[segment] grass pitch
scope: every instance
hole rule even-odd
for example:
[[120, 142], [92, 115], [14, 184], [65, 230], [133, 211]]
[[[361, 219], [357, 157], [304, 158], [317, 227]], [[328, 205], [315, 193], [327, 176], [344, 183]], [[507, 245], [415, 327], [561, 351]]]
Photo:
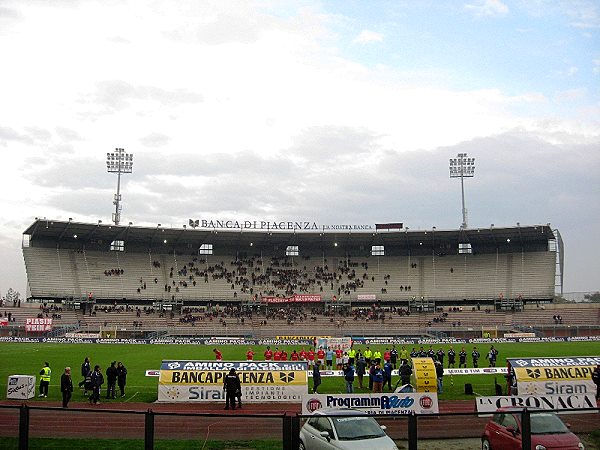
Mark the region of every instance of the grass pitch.
[[[162, 359], [203, 360], [214, 360], [213, 346], [199, 345], [141, 345], [105, 344], [60, 344], [0, 343], [0, 399], [6, 399], [7, 379], [9, 375], [35, 375], [39, 384], [39, 373], [45, 361], [49, 362], [52, 374], [48, 398], [35, 398], [41, 402], [62, 400], [59, 389], [60, 376], [66, 366], [71, 366], [75, 390], [72, 401], [80, 401], [84, 398], [82, 392], [77, 389], [77, 383], [81, 381], [80, 366], [86, 356], [90, 357], [92, 368], [96, 363], [101, 365], [103, 373], [112, 361], [122, 361], [128, 371], [126, 395], [110, 402], [153, 402], [157, 400], [158, 377], [145, 377], [145, 371], [149, 369], [159, 369]], [[499, 351], [497, 367], [506, 366], [506, 357], [553, 357], [576, 356], [600, 356], [600, 342], [552, 342], [550, 343], [505, 343], [493, 344]], [[457, 375], [444, 377], [444, 391], [440, 396], [440, 400], [471, 399], [463, 393], [465, 383], [472, 383], [475, 393], [483, 395], [495, 395], [494, 378], [504, 389], [506, 384], [503, 375]], [[320, 393], [345, 393], [345, 385], [342, 377], [323, 377]], [[244, 360], [248, 346], [219, 346], [225, 360]], [[486, 367], [487, 363], [484, 356], [489, 348], [489, 344], [481, 344], [477, 346], [482, 355], [479, 366]], [[257, 360], [263, 360], [262, 354], [266, 346], [253, 346]], [[470, 353], [474, 344], [464, 345], [468, 355], [467, 364], [470, 368]], [[288, 346], [279, 346], [289, 353], [295, 348], [299, 351], [300, 347]], [[434, 350], [442, 348], [447, 351], [451, 345], [433, 345]], [[387, 346], [371, 346], [372, 350], [378, 349], [383, 352]], [[456, 352], [460, 351], [461, 345], [453, 345]], [[393, 386], [398, 379], [396, 375], [392, 382]], [[312, 381], [308, 381], [311, 390]], [[407, 346], [409, 352], [412, 346]], [[356, 348], [365, 348], [360, 345]], [[40, 393], [36, 390], [36, 396]]]

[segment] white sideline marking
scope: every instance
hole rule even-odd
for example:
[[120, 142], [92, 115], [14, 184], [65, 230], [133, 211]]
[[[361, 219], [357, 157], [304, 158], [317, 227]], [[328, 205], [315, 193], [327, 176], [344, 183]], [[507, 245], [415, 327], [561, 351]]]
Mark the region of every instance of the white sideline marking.
[[129, 398], [124, 401], [127, 402], [134, 398], [138, 393], [139, 392], [135, 392], [135, 394]]

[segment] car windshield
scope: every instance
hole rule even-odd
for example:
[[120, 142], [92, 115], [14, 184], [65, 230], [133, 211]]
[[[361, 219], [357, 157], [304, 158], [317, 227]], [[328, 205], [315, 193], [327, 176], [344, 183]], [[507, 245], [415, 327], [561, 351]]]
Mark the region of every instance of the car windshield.
[[565, 425], [555, 414], [547, 413], [542, 413], [538, 414], [531, 414], [531, 434], [547, 434], [568, 433], [569, 431]]
[[378, 423], [372, 417], [364, 416], [360, 416], [356, 417], [332, 417], [333, 423], [336, 429], [339, 440], [354, 440], [378, 438], [386, 435]]

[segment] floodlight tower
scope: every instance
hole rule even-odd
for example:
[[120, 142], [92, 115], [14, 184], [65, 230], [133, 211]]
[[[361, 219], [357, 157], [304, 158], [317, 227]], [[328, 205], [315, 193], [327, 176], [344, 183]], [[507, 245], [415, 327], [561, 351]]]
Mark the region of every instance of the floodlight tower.
[[473, 177], [475, 169], [475, 158], [471, 158], [467, 157], [467, 153], [458, 153], [457, 157], [449, 159], [449, 164], [450, 178], [461, 178], [462, 206], [462, 213], [463, 221], [461, 226], [462, 230], [467, 228], [467, 210], [465, 206], [464, 181], [464, 177]]
[[118, 177], [117, 187], [117, 191], [114, 197], [115, 212], [112, 218], [115, 225], [119, 225], [121, 210], [121, 201], [120, 186], [121, 174], [132, 173], [133, 159], [133, 154], [126, 153], [124, 149], [116, 147], [115, 152], [107, 153], [107, 171], [110, 173], [117, 173]]

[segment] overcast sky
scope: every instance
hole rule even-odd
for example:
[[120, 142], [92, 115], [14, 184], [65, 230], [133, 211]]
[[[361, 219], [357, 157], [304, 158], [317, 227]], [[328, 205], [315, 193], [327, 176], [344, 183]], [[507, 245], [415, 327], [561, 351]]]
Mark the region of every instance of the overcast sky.
[[106, 153], [119, 146], [134, 154], [134, 172], [123, 177], [123, 222], [180, 227], [190, 218], [308, 220], [323, 223], [371, 224], [398, 220], [413, 229], [456, 229], [461, 225], [460, 180], [449, 179], [448, 160], [463, 151], [476, 158], [476, 176], [465, 183], [470, 227], [550, 224], [561, 231], [566, 247], [565, 291], [588, 291], [600, 289], [600, 6], [597, 0], [261, 1], [238, 0], [152, 1], [0, 0], [0, 148], [2, 156], [0, 238], [0, 293], [11, 287], [25, 293], [25, 272], [21, 249], [22, 232], [37, 217], [110, 223], [117, 176], [106, 172]]

